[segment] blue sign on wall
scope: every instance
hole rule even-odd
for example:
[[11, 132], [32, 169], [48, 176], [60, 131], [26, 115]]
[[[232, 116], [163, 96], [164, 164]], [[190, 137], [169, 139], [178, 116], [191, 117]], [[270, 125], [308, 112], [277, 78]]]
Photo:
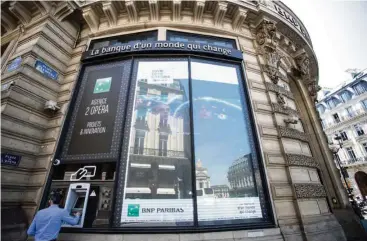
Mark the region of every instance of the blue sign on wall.
[[20, 57], [15, 58], [10, 64], [7, 69], [8, 72], [10, 72], [17, 69], [21, 64], [22, 60], [23, 59], [19, 56]]
[[1, 165], [5, 165], [17, 167], [19, 165], [21, 158], [22, 157], [17, 155], [5, 153], [1, 153]]
[[37, 70], [45, 76], [54, 80], [57, 80], [58, 77], [58, 73], [53, 69], [41, 61], [40, 60], [36, 60], [35, 67]]

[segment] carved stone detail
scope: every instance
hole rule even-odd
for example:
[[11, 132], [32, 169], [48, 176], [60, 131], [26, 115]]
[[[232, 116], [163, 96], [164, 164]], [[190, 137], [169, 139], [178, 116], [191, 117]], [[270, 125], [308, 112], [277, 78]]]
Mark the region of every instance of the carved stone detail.
[[137, 22], [138, 20], [138, 14], [136, 6], [135, 1], [131, 0], [126, 0], [125, 2], [126, 10], [127, 8], [128, 18], [130, 22]]
[[109, 26], [113, 26], [117, 24], [117, 16], [118, 14], [117, 9], [115, 3], [116, 2], [110, 1], [108, 2], [103, 2], [102, 4], [103, 10], [105, 14], [109, 24]]
[[275, 23], [265, 20], [263, 20], [257, 28], [256, 35], [256, 39], [258, 46], [259, 44], [258, 51], [263, 57], [265, 62], [264, 68], [264, 72], [266, 72], [274, 84], [277, 84], [281, 75], [279, 68], [281, 62], [280, 60], [284, 57], [277, 49], [278, 44], [275, 38], [276, 32], [276, 28]]
[[50, 2], [44, 1], [33, 1], [33, 2], [37, 7], [40, 11], [42, 15], [44, 15], [48, 13], [51, 8], [51, 6]]
[[294, 184], [294, 187], [297, 199], [298, 198], [319, 198], [326, 197], [326, 192], [323, 185], [322, 184], [304, 183], [296, 183], [298, 184]]
[[[263, 66], [263, 69], [266, 74], [267, 73], [268, 76], [274, 84], [277, 84], [282, 75], [281, 74], [278, 67], [280, 66], [274, 67], [266, 64], [261, 66]], [[268, 54], [264, 54], [264, 58], [266, 55]]]
[[23, 6], [21, 2], [17, 1], [13, 1], [15, 2], [11, 2], [10, 5], [9, 9], [14, 15], [15, 16], [19, 19], [22, 24], [25, 25], [30, 22], [31, 18], [31, 14], [29, 10]]
[[60, 21], [61, 21], [72, 13], [73, 13], [76, 8], [76, 6], [70, 1], [67, 1], [63, 2], [59, 2], [59, 3], [54, 13], [55, 18]]
[[312, 99], [312, 100], [316, 102], [317, 100], [317, 94], [321, 89], [321, 87], [320, 86], [316, 84], [316, 80], [312, 80], [307, 83], [309, 93]]
[[303, 132], [301, 132], [292, 128], [285, 127], [281, 126], [278, 126], [280, 136], [299, 140], [307, 142], [309, 142], [309, 136]]
[[310, 61], [306, 53], [302, 53], [302, 54], [295, 58], [295, 59], [297, 66], [298, 67], [302, 78], [309, 78], [309, 69]]
[[155, 20], [155, 21], [159, 20], [159, 5], [157, 0], [149, 0], [149, 5], [151, 20]]
[[218, 26], [222, 25], [223, 21], [224, 18], [227, 10], [227, 3], [223, 2], [217, 2], [216, 9], [215, 7], [214, 14], [214, 23], [217, 27]]
[[99, 16], [96, 12], [94, 8], [92, 6], [88, 6], [84, 8], [83, 9], [83, 14], [82, 14], [84, 18], [92, 32], [94, 32], [98, 30], [99, 26]]
[[196, 0], [194, 4], [194, 22], [202, 22], [203, 14], [205, 6], [205, 0]]
[[13, 30], [17, 27], [16, 22], [16, 21], [11, 15], [4, 11], [1, 11], [1, 26], [4, 27], [7, 32], [9, 32]]
[[275, 37], [276, 37], [276, 27], [274, 22], [266, 21], [268, 20], [263, 20], [259, 25], [257, 28], [256, 33], [256, 40], [257, 44], [263, 47], [265, 47], [270, 48], [274, 50], [276, 48], [277, 44]]
[[320, 166], [319, 163], [312, 157], [307, 156], [303, 155], [291, 154], [286, 154], [286, 161], [288, 166], [302, 166], [307, 167], [318, 168], [319, 170]]
[[286, 107], [284, 107], [277, 103], [273, 103], [272, 105], [273, 107], [273, 111], [275, 112], [284, 114], [289, 115], [294, 115], [299, 116], [299, 115], [298, 111], [297, 111], [285, 106]]
[[283, 95], [284, 94], [282, 94], [278, 92], [276, 94], [277, 101], [279, 105], [283, 108], [287, 108], [285, 99]]
[[266, 82], [265, 84], [268, 91], [273, 91], [281, 94], [291, 99], [295, 99], [294, 98], [293, 94], [289, 91], [285, 89], [285, 88], [269, 82]]
[[181, 5], [181, 0], [173, 0], [172, 3], [172, 17], [173, 21], [180, 21], [181, 19], [181, 9], [182, 3]]
[[233, 30], [238, 31], [240, 31], [245, 20], [247, 16], [247, 10], [243, 9], [240, 7], [239, 6], [234, 14], [232, 25]]

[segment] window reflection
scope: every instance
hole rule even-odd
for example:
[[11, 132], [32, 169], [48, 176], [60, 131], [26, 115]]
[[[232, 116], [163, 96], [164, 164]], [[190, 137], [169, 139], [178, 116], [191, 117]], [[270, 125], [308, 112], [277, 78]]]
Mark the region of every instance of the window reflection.
[[262, 218], [260, 203], [255, 184], [252, 165], [252, 156], [256, 154], [251, 151], [248, 128], [249, 123], [244, 118], [248, 111], [243, 108], [243, 101], [240, 94], [241, 89], [237, 75], [238, 70], [234, 67], [195, 61], [191, 63], [193, 105], [194, 135], [196, 166], [196, 188], [199, 225], [226, 224], [240, 223], [249, 218]]
[[227, 48], [231, 48], [236, 49], [236, 44], [234, 40], [232, 39], [228, 39], [217, 37], [208, 36], [204, 35], [188, 33], [173, 31], [167, 31], [167, 40], [170, 41], [191, 42], [205, 44], [211, 44]]
[[90, 49], [96, 49], [104, 47], [118, 45], [130, 43], [135, 42], [156, 41], [157, 39], [157, 31], [147, 31], [149, 32], [144, 32], [131, 34], [127, 35], [114, 36], [106, 39], [107, 38], [93, 40], [90, 45]]
[[136, 92], [130, 141], [130, 153], [127, 168], [127, 172], [121, 221], [123, 225], [143, 225], [147, 223], [151, 225], [193, 225], [193, 212], [191, 168], [189, 106], [188, 71], [188, 61], [142, 61], [138, 63]]

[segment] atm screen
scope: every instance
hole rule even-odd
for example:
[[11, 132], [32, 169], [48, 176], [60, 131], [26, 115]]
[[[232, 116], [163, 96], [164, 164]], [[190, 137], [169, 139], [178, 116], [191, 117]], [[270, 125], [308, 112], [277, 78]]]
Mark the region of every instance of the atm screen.
[[85, 197], [78, 197], [78, 198], [75, 203], [74, 208], [83, 208], [84, 206]]

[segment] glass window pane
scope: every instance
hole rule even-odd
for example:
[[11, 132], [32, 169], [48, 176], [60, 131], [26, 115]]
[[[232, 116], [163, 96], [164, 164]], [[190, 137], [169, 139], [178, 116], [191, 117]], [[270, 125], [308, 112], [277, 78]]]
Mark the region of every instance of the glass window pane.
[[137, 69], [137, 82], [130, 140], [130, 149], [127, 164], [127, 176], [125, 185], [121, 221], [121, 226], [170, 226], [193, 225], [193, 215], [191, 153], [190, 130], [188, 74], [188, 61], [139, 61]]
[[238, 70], [235, 66], [216, 64], [205, 62], [193, 61], [191, 64], [192, 82], [194, 139], [196, 164], [196, 188], [199, 225], [214, 225], [243, 223], [254, 218], [263, 218], [259, 197], [255, 181], [253, 162], [256, 157], [251, 134], [247, 108], [241, 95], [242, 89], [240, 85], [241, 80], [238, 74]]

